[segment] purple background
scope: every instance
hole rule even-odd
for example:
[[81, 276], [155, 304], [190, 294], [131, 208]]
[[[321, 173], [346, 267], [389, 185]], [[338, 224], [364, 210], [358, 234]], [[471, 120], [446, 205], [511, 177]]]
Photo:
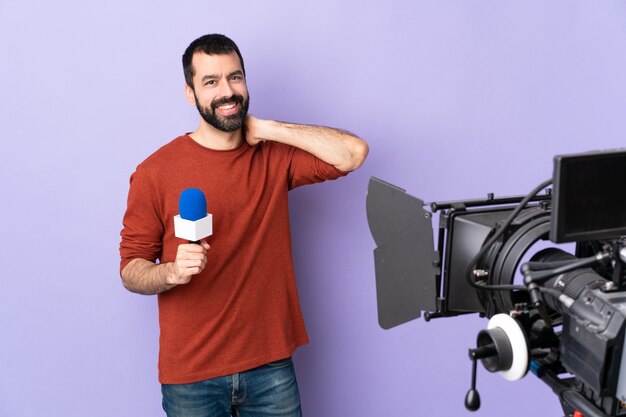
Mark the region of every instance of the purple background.
[[[369, 176], [377, 176], [429, 201], [524, 193], [551, 175], [554, 154], [624, 146], [626, 119], [626, 3], [622, 1], [332, 1], [299, 2], [115, 1], [111, 2], [6, 0], [0, 2], [1, 195], [0, 300], [0, 417], [49, 416], [162, 416], [156, 368], [158, 336], [156, 298], [130, 294], [120, 285], [118, 243], [130, 173], [150, 153], [179, 134], [196, 128], [197, 112], [185, 102], [180, 57], [190, 41], [207, 32], [225, 32], [238, 43], [246, 60], [252, 112], [258, 117], [343, 127], [368, 139], [372, 153], [363, 167], [343, 180], [293, 191], [291, 205], [296, 267], [303, 309], [312, 343], [295, 354], [306, 416], [467, 416], [462, 403], [471, 378], [467, 349], [487, 322], [474, 316], [425, 323], [422, 319], [386, 332], [377, 326], [372, 240], [365, 217], [365, 197]], [[476, 416], [562, 415], [555, 395], [532, 375], [514, 384], [480, 369], [478, 384], [484, 404]]]

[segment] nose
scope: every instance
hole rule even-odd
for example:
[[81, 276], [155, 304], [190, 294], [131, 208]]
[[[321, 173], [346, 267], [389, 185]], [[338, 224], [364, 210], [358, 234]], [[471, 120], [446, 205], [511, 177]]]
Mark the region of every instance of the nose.
[[220, 88], [218, 93], [218, 97], [222, 98], [223, 97], [231, 97], [234, 93], [234, 91], [228, 80], [224, 80], [224, 81], [220, 83]]

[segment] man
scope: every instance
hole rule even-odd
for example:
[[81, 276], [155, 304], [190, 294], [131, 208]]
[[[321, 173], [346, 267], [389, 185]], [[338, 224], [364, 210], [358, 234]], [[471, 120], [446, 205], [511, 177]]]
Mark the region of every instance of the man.
[[[257, 119], [247, 114], [249, 102], [243, 59], [236, 44], [224, 35], [205, 35], [192, 42], [183, 55], [186, 98], [200, 111], [200, 126], [192, 133], [180, 136], [161, 148], [140, 164], [132, 175], [120, 246], [122, 282], [128, 290], [142, 294], [158, 294], [160, 330], [159, 379], [162, 385], [163, 407], [169, 417], [264, 416], [300, 416], [300, 402], [291, 356], [296, 348], [308, 342], [298, 300], [291, 255], [287, 191], [299, 186], [337, 178], [361, 166], [368, 152], [367, 143], [355, 136], [342, 130]], [[196, 245], [174, 237], [173, 217], [178, 213], [178, 197], [186, 188], [199, 188], [205, 193], [209, 210], [213, 216], [213, 235]]]

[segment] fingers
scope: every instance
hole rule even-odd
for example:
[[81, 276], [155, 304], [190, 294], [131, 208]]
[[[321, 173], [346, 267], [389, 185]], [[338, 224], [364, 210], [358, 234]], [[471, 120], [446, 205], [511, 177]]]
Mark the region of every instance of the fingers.
[[176, 261], [175, 264], [176, 268], [180, 275], [178, 277], [177, 283], [181, 284], [188, 283], [194, 275], [200, 274], [206, 265], [206, 259], [203, 260], [184, 260]]
[[198, 244], [182, 244], [178, 246], [176, 257], [175, 261], [174, 261], [168, 278], [169, 284], [186, 284], [191, 280], [192, 276], [200, 273], [205, 267], [207, 263], [207, 252], [210, 246], [207, 242], [203, 240]]
[[182, 244], [178, 246], [177, 255], [182, 252], [189, 253], [202, 253], [206, 254], [206, 253], [210, 246], [204, 239], [198, 244], [194, 243]]

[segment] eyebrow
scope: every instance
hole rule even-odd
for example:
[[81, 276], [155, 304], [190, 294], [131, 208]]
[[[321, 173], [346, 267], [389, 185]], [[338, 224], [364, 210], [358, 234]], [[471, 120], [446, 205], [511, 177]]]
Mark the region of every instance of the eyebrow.
[[[220, 77], [220, 76], [216, 74], [210, 74], [203, 76], [201, 80], [203, 82], [207, 80], [212, 80], [221, 78]], [[243, 71], [241, 70], [236, 70], [227, 75], [230, 77], [235, 75], [239, 75], [243, 76]]]

